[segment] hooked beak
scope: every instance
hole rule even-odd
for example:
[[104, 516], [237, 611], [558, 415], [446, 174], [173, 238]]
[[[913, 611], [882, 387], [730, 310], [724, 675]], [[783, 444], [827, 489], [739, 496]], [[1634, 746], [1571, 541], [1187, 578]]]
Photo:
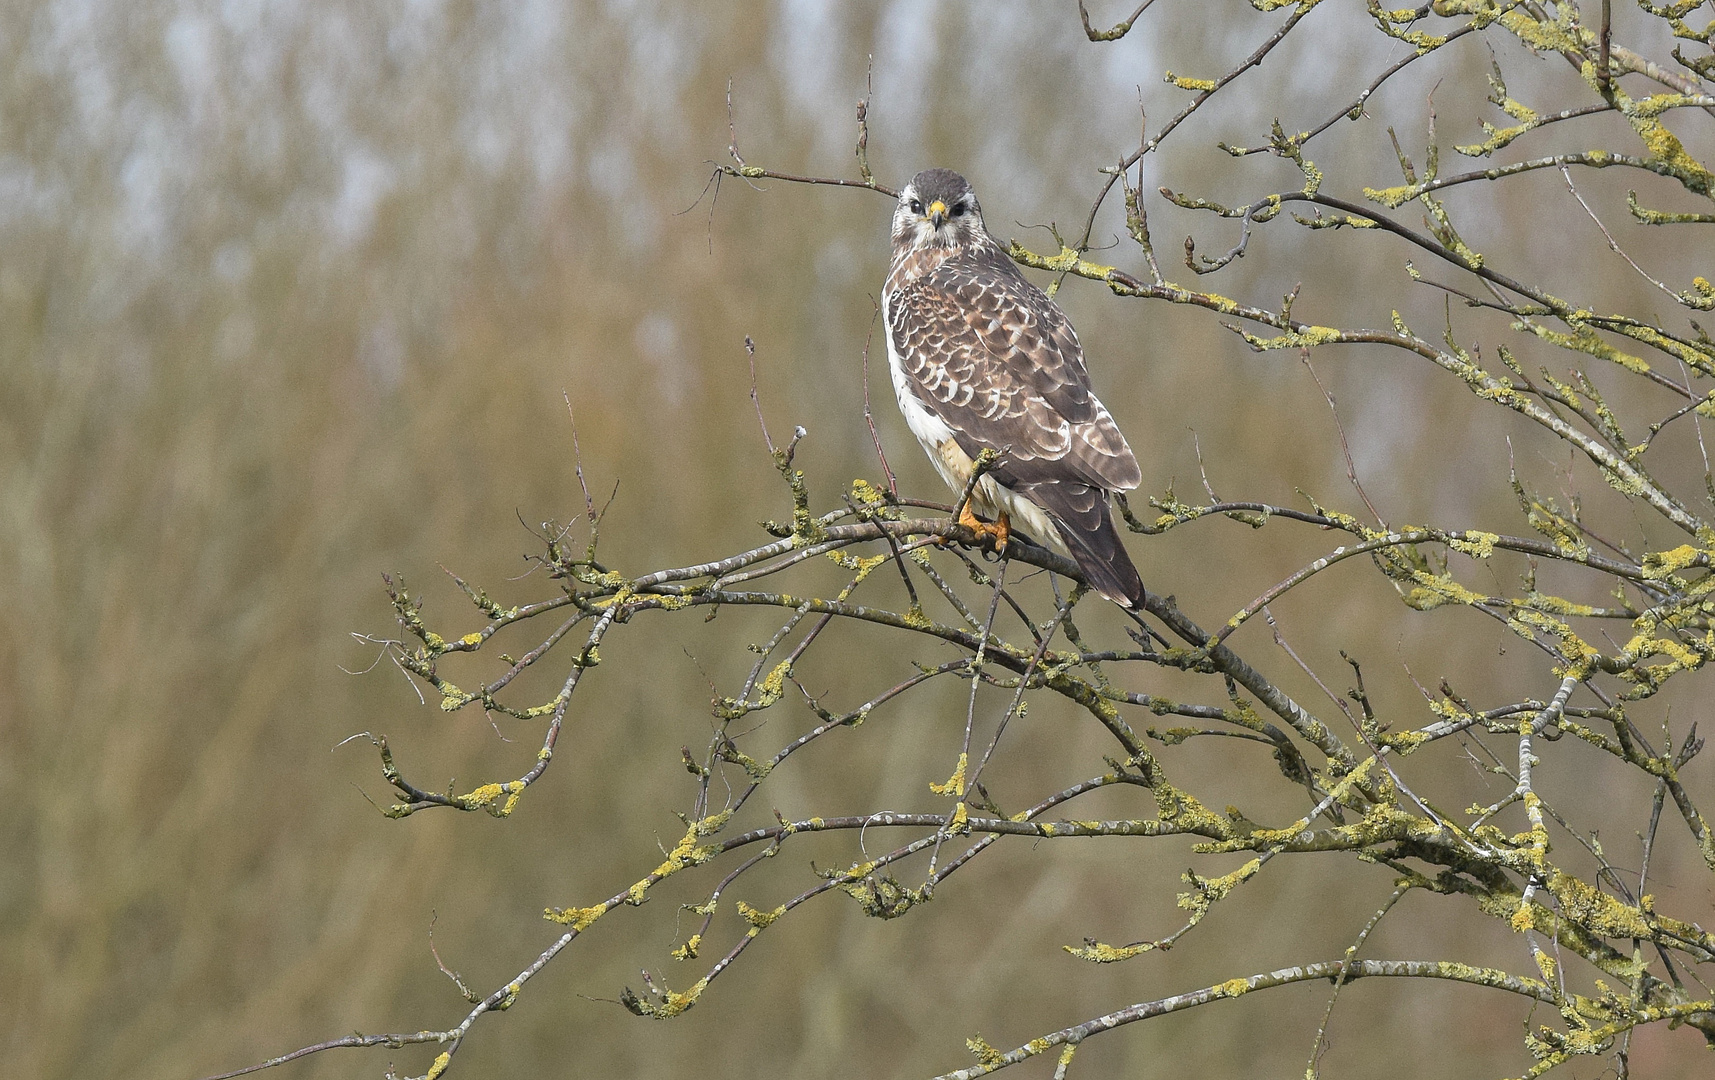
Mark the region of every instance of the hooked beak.
[[947, 205], [938, 200], [931, 203], [928, 209], [928, 216], [934, 226], [938, 228], [947, 221], [948, 215]]

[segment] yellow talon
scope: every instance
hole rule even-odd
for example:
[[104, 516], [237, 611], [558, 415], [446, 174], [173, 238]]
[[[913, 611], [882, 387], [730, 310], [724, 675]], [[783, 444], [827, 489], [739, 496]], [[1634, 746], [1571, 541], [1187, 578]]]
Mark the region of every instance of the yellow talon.
[[969, 529], [976, 534], [979, 541], [987, 537], [994, 537], [994, 548], [997, 553], [1004, 554], [1010, 535], [1010, 520], [1006, 512], [1001, 512], [996, 523], [990, 524], [976, 518], [967, 502], [962, 509], [957, 523]]

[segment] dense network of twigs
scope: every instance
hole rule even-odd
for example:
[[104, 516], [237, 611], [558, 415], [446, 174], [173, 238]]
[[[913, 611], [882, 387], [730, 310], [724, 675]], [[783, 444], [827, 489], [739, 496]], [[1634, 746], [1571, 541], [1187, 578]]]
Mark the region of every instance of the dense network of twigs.
[[[388, 582], [404, 638], [388, 644], [394, 659], [454, 710], [472, 707], [547, 725], [528, 771], [460, 793], [418, 787], [376, 736], [396, 818], [443, 807], [508, 816], [547, 771], [581, 680], [609, 650], [657, 620], [741, 606], [777, 609], [783, 618], [736, 693], [717, 700], [713, 739], [682, 762], [695, 780], [682, 838], [653, 869], [607, 898], [546, 913], [564, 932], [503, 987], [467, 995], [470, 1011], [451, 1029], [337, 1038], [253, 1067], [259, 1069], [334, 1047], [440, 1044], [426, 1077], [441, 1077], [478, 1020], [511, 1006], [532, 978], [597, 921], [643, 901], [667, 878], [704, 875], [700, 923], [673, 955], [687, 964], [716, 956], [682, 991], [650, 982], [622, 1002], [638, 1014], [666, 1019], [689, 1009], [768, 927], [823, 894], [846, 893], [869, 915], [894, 919], [928, 899], [943, 880], [1006, 838], [1195, 836], [1199, 853], [1250, 853], [1237, 870], [1185, 877], [1183, 925], [1165, 938], [1114, 945], [1090, 940], [1073, 953], [1094, 963], [1119, 962], [1175, 943], [1276, 857], [1334, 851], [1393, 870], [1396, 891], [1344, 955], [1127, 1006], [1005, 1051], [971, 1038], [976, 1063], [947, 1077], [976, 1077], [1046, 1054], [1064, 1078], [1082, 1041], [1118, 1025], [1290, 983], [1385, 977], [1454, 980], [1536, 1004], [1529, 1078], [1581, 1055], [1609, 1055], [1623, 1077], [1631, 1031], [1645, 1024], [1695, 1025], [1715, 1044], [1715, 997], [1698, 971], [1715, 959], [1715, 934], [1660, 907], [1647, 888], [1657, 830], [1684, 827], [1715, 875], [1715, 835], [1681, 775], [1703, 746], [1694, 726], [1676, 736], [1648, 704], [1671, 679], [1692, 678], [1715, 656], [1715, 485], [1703, 456], [1703, 490], [1677, 491], [1652, 449], [1663, 430], [1715, 417], [1715, 395], [1695, 385], [1715, 373], [1715, 343], [1693, 317], [1715, 307], [1715, 286], [1701, 276], [1682, 287], [1652, 279], [1666, 317], [1599, 309], [1508, 273], [1506, 253], [1476, 251], [1460, 234], [1441, 192], [1545, 169], [1561, 173], [1575, 197], [1574, 170], [1619, 168], [1711, 203], [1703, 213], [1664, 212], [1630, 199], [1636, 221], [1668, 230], [1715, 226], [1715, 172], [1672, 132], [1676, 110], [1715, 111], [1711, 23], [1703, 0], [1627, 7], [1630, 21], [1659, 20], [1683, 45], [1652, 59], [1626, 46], [1609, 5], [1463, 0], [1368, 12], [1379, 32], [1410, 47], [1338, 111], [1300, 132], [1276, 124], [1262, 145], [1224, 147], [1232, 155], [1270, 154], [1296, 164], [1304, 183], [1233, 206], [1162, 189], [1169, 202], [1238, 221], [1237, 243], [1212, 258], [1185, 241], [1185, 268], [1208, 275], [1239, 259], [1290, 203], [1304, 228], [1375, 230], [1410, 253], [1412, 279], [1496, 320], [1488, 348], [1410, 327], [1398, 314], [1384, 329], [1310, 325], [1292, 316], [1292, 296], [1270, 309], [1171, 281], [1149, 233], [1141, 168], [1196, 111], [1263, 62], [1320, 2], [1251, 0], [1260, 13], [1290, 8], [1254, 53], [1218, 79], [1165, 76], [1191, 98], [1112, 166], [1081, 233], [1051, 254], [1013, 248], [1021, 265], [1102, 282], [1118, 297], [1172, 301], [1217, 312], [1255, 350], [1308, 350], [1341, 343], [1383, 345], [1428, 362], [1469, 388], [1473, 408], [1502, 408], [1557, 438], [1678, 545], [1638, 550], [1509, 476], [1528, 527], [1521, 535], [1428, 526], [1400, 527], [1328, 508], [1155, 498], [1151, 515], [1124, 508], [1131, 529], [1147, 534], [1234, 518], [1257, 528], [1320, 530], [1342, 541], [1207, 632], [1165, 597], [1152, 594], [1122, 641], [1090, 641], [1073, 616], [1091, 604], [1070, 561], [1017, 542], [1000, 559], [938, 507], [862, 481], [821, 513], [793, 462], [799, 438], [771, 451], [793, 498], [791, 520], [767, 524], [773, 542], [699, 565], [639, 574], [603, 560], [593, 502], [572, 524], [547, 526], [538, 560], [557, 586], [538, 603], [506, 608], [460, 581], [484, 621], [462, 637], [431, 630], [417, 597]], [[1354, 662], [1349, 695], [1327, 694], [1340, 717], [1298, 701], [1226, 643], [1239, 628], [1331, 566], [1360, 555], [1375, 565], [1410, 607], [1438, 619], [1465, 608], [1502, 622], [1540, 653], [1542, 680], [1505, 700], [1471, 702], [1447, 685], [1424, 691], [1421, 717], [1379, 715]], [[1402, 184], [1332, 194], [1311, 156], [1320, 135], [1362, 114], [1375, 91], [1436, 52], [1508, 39], [1576, 68], [1586, 96], [1550, 113], [1511, 96], [1497, 61], [1490, 100], [1512, 121], [1457, 153], [1482, 160], [1546, 127], [1571, 132], [1582, 119], [1615, 113], [1631, 128], [1633, 145], [1553, 153], [1471, 172], [1444, 172], [1432, 132], [1421, 168], [1396, 141]], [[728, 824], [798, 752], [935, 680], [971, 683], [963, 748], [931, 811], [785, 820], [735, 833]], [[1111, 735], [1110, 754], [1084, 780], [1002, 809], [982, 784], [986, 767], [1005, 750], [1006, 725], [1041, 694], [1070, 700]], [[1433, 893], [1507, 923], [1520, 936], [1522, 969], [1359, 957], [1366, 937], [1403, 894]], [[1533, 777], [1571, 754], [1610, 755], [1654, 794], [1639, 867], [1620, 873], [1597, 842], [1539, 795]], [[896, 634], [902, 652], [925, 640], [951, 644], [958, 655], [858, 701], [834, 704], [803, 689], [794, 673], [830, 625], [859, 622]], [[1173, 781], [1172, 748], [1214, 733], [1260, 742], [1304, 806], [1296, 820], [1254, 821], [1240, 807], [1215, 810]], [[1517, 752], [1489, 762], [1512, 786], [1495, 804], [1453, 811], [1407, 786], [1395, 764], [1480, 733], [1513, 739]], [[769, 911], [727, 898], [741, 876], [810, 833], [896, 836], [895, 847], [828, 870]], [[1087, 260], [1097, 212], [1117, 186], [1141, 273]], [[502, 636], [535, 642], [490, 683], [456, 686], [441, 670], [445, 656], [499, 648]], [[1622, 416], [1582, 366], [1594, 363], [1676, 403], [1651, 417]], [[864, 106], [860, 105], [857, 178], [789, 176], [734, 158], [718, 175], [833, 184], [888, 193], [869, 171]], [[1512, 593], [1484, 593], [1458, 580], [1455, 567], [1512, 552], [1533, 570]], [[1139, 793], [1140, 817], [1079, 821], [1066, 813], [1082, 794], [1118, 785]], [[815, 726], [781, 746], [746, 717], [777, 706], [811, 709]], [[1176, 700], [1127, 688], [1163, 667], [1203, 677], [1200, 700]], [[508, 688], [528, 668], [554, 665], [566, 674], [552, 699], [519, 705]], [[1564, 349], [1570, 371], [1526, 370], [1505, 335]], [[1077, 5], [1091, 43], [1124, 38], [1153, 3], [1105, 31]], [[1534, 567], [1556, 564], [1575, 589], [1539, 591]], [[811, 591], [830, 559], [846, 573], [838, 591]], [[873, 599], [882, 580], [903, 581], [906, 605]], [[998, 688], [1004, 709], [978, 710], [978, 686]], [[1570, 869], [1557, 844], [1590, 858], [1595, 874]], [[1411, 203], [1423, 212], [1422, 229], [1389, 214]], [[1320, 1031], [1307, 1070], [1318, 1074]]]

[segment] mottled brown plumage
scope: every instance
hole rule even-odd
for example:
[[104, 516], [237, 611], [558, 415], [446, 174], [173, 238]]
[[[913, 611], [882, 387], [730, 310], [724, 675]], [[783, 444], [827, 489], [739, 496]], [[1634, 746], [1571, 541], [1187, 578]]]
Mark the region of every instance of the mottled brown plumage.
[[978, 454], [989, 448], [1003, 455], [973, 491], [973, 503], [989, 517], [1013, 517], [1033, 539], [1073, 556], [1094, 588], [1127, 608], [1140, 606], [1144, 588], [1112, 522], [1108, 493], [1138, 487], [1142, 475], [1129, 445], [1091, 388], [1077, 336], [1061, 309], [1025, 277], [984, 228], [974, 193], [959, 174], [934, 168], [918, 174], [901, 193], [893, 224], [893, 261], [882, 293], [890, 366], [901, 411], [946, 482], [962, 494]]

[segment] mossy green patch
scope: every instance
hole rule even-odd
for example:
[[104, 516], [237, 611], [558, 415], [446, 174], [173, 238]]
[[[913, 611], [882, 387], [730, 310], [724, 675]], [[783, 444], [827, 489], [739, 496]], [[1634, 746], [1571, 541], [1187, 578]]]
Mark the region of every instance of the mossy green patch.
[[569, 926], [574, 930], [581, 932], [598, 920], [609, 909], [604, 905], [599, 904], [590, 907], [574, 908], [545, 908], [544, 919]]

